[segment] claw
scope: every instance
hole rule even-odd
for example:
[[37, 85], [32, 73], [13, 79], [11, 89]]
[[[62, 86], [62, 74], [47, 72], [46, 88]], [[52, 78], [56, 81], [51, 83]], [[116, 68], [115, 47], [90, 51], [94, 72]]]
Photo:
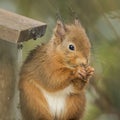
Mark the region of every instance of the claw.
[[76, 78], [78, 78], [84, 82], [88, 82], [90, 78], [90, 76], [91, 78], [94, 73], [94, 68], [93, 68], [90, 66], [86, 67], [88, 68], [80, 67], [79, 67], [76, 69], [75, 70], [73, 73], [74, 74]]
[[85, 79], [87, 74], [86, 75], [86, 71], [84, 69], [80, 69], [78, 72], [78, 75], [80, 79]]
[[87, 73], [87, 77], [92, 77], [92, 76], [94, 73], [94, 68], [90, 66], [88, 67], [87, 67], [86, 71]]

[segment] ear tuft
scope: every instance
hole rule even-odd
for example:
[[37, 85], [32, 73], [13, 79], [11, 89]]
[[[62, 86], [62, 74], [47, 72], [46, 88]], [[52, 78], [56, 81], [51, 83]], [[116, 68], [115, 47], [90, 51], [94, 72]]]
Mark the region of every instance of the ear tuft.
[[80, 22], [79, 19], [76, 18], [74, 21], [74, 24], [77, 26], [83, 27], [82, 26]]

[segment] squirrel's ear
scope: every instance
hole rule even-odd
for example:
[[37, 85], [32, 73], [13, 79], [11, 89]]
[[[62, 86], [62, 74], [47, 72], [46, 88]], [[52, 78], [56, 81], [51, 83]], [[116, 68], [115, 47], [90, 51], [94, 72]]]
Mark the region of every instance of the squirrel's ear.
[[74, 24], [77, 26], [83, 27], [82, 26], [79, 20], [77, 18], [74, 20]]
[[63, 38], [65, 35], [65, 30], [66, 32], [65, 27], [65, 25], [59, 20], [57, 20], [57, 24], [54, 32], [55, 32], [55, 35], [61, 38]]

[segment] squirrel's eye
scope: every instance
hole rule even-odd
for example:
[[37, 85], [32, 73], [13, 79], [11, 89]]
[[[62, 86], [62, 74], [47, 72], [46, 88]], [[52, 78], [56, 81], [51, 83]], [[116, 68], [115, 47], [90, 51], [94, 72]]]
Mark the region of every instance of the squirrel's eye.
[[70, 50], [75, 50], [75, 49], [74, 45], [70, 44], [69, 47]]

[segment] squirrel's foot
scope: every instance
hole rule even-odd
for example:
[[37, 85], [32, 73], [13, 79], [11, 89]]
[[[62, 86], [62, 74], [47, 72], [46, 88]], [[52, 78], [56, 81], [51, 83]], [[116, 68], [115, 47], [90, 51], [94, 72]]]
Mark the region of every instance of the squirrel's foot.
[[91, 77], [93, 76], [94, 72], [94, 68], [90, 66], [89, 65], [86, 69], [86, 78], [82, 80], [85, 80], [83, 81], [88, 82]]
[[75, 78], [83, 80], [84, 79], [86, 79], [86, 74], [87, 76], [85, 68], [81, 67], [77, 67], [74, 71], [73, 73], [75, 77]]
[[74, 87], [75, 85], [76, 90], [80, 91], [81, 90], [84, 88], [89, 81], [89, 80], [92, 76], [94, 73], [94, 68], [90, 66], [86, 67], [80, 67], [80, 66], [76, 68], [75, 69], [73, 73], [74, 73], [74, 79], [72, 80]]
[[94, 68], [90, 66], [89, 66], [85, 68], [83, 67], [77, 67], [74, 72], [75, 78], [77, 78], [83, 81], [84, 82], [88, 82], [91, 77], [93, 76], [94, 72]]

